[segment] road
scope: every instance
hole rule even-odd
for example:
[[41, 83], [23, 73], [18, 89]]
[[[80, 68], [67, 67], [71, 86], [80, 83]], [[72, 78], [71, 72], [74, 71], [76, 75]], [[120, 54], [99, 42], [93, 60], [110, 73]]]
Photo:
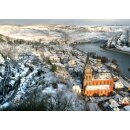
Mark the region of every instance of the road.
[[98, 107], [97, 103], [89, 103], [88, 102], [90, 111], [100, 111], [102, 110]]
[[115, 94], [114, 96], [106, 97], [86, 97], [90, 100], [86, 100], [86, 102], [89, 106], [90, 111], [103, 111], [102, 107], [101, 109], [100, 106], [98, 104], [104, 101], [106, 101], [110, 99], [115, 97]]
[[119, 78], [120, 80], [123, 84], [123, 85], [127, 87], [127, 88], [130, 87], [130, 83], [129, 82], [125, 80], [120, 76]]

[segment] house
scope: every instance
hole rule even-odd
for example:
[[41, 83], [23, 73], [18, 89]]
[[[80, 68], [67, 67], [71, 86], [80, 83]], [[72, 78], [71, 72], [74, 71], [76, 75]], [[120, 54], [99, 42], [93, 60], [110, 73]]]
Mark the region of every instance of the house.
[[51, 55], [49, 58], [50, 61], [53, 62], [58, 62], [59, 63], [60, 62], [60, 58], [56, 55]]
[[129, 105], [130, 103], [128, 98], [126, 97], [122, 98], [119, 98], [119, 103], [122, 105]]
[[72, 88], [73, 91], [77, 93], [81, 93], [81, 89], [79, 85], [74, 85]]
[[68, 62], [69, 66], [75, 66], [76, 65], [76, 61], [74, 60], [69, 60]]
[[110, 99], [109, 102], [110, 106], [114, 108], [115, 107], [116, 108], [120, 106], [117, 102], [118, 101], [113, 100], [115, 99]]
[[115, 86], [114, 84], [115, 89], [119, 89], [124, 88], [124, 85], [120, 82], [122, 81], [119, 81], [115, 82]]

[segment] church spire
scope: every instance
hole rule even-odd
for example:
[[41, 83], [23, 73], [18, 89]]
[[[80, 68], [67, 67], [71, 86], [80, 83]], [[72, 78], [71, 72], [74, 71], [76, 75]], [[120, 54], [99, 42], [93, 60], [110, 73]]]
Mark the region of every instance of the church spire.
[[[91, 66], [89, 58], [89, 53], [87, 53], [86, 61], [85, 64], [83, 72], [82, 83], [82, 89], [83, 89], [85, 85], [84, 85], [86, 81], [86, 74], [89, 73], [92, 74]], [[89, 71], [90, 72], [88, 72], [88, 71]], [[92, 78], [92, 75], [91, 76]]]
[[91, 64], [90, 63], [89, 57], [90, 55], [88, 51], [87, 56], [85, 66], [85, 67]]

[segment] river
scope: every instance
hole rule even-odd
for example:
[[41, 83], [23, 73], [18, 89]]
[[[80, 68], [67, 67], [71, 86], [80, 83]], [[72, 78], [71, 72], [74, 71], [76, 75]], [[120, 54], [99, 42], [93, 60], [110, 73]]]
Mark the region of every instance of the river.
[[81, 44], [76, 46], [78, 49], [84, 52], [96, 52], [96, 54], [100, 56], [104, 56], [111, 60], [114, 59], [116, 59], [118, 63], [120, 69], [122, 73], [126, 75], [130, 78], [130, 71], [128, 71], [128, 68], [130, 68], [130, 54], [126, 54], [118, 52], [111, 51], [107, 50], [105, 50], [102, 48], [99, 47], [103, 44], [101, 43], [87, 43], [85, 44]]

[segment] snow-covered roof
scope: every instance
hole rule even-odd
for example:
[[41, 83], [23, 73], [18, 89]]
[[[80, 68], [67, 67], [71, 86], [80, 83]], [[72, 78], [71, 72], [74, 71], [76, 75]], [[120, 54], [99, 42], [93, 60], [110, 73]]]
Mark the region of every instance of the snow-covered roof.
[[90, 86], [88, 86], [87, 85], [86, 90], [100, 90], [109, 89], [110, 86], [108, 85], [94, 85]]
[[41, 92], [45, 93], [50, 94], [48, 93], [55, 94], [56, 92], [56, 90], [51, 87], [53, 86], [51, 86], [46, 88]]
[[111, 73], [105, 72], [100, 72], [94, 75], [94, 79], [112, 79], [112, 77]]
[[130, 111], [130, 106], [126, 106], [123, 108], [127, 111]]

